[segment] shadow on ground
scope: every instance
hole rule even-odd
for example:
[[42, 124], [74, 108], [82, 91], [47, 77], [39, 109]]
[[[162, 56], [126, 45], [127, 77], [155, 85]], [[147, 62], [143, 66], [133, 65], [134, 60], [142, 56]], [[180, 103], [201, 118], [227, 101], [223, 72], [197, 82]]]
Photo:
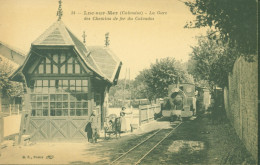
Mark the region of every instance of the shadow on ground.
[[[202, 115], [193, 120], [189, 120], [185, 121], [165, 140], [153, 151], [147, 157], [141, 164], [244, 164], [256, 164], [252, 157], [238, 137], [232, 127], [227, 120], [215, 123], [213, 123], [209, 115]], [[96, 144], [93, 144], [84, 151], [84, 154], [89, 155], [94, 155], [101, 158], [91, 164], [107, 164], [108, 164], [115, 159], [156, 131], [155, 129], [149, 132], [138, 134], [129, 134], [117, 139], [114, 136], [110, 139], [101, 141]], [[160, 118], [153, 124], [167, 124], [168, 118]], [[76, 161], [69, 164], [90, 164], [87, 162], [78, 162]], [[169, 125], [174, 128], [174, 122]]]

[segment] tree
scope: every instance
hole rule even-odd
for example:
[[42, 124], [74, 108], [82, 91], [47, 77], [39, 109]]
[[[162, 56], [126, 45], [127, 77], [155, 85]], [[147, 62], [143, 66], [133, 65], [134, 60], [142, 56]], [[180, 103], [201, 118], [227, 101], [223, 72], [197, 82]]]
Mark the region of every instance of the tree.
[[[124, 100], [122, 99], [129, 100], [133, 97], [132, 94], [133, 89], [132, 84], [133, 84], [133, 80], [126, 80], [120, 79], [117, 84], [116, 86], [112, 86], [109, 91], [109, 101], [113, 104], [116, 106], [122, 106], [125, 104], [122, 101]], [[116, 104], [121, 104], [119, 105], [115, 105]]]
[[224, 52], [223, 47], [220, 47], [220, 45], [216, 44], [214, 40], [210, 38], [202, 36], [198, 37], [198, 45], [193, 47], [192, 46], [192, 50], [190, 62], [193, 62], [193, 65], [188, 66], [190, 67], [194, 67], [191, 69], [192, 68], [188, 68], [188, 69], [193, 76], [194, 76], [196, 80], [209, 80], [210, 74], [210, 68], [213, 62], [214, 61]]
[[211, 27], [211, 31], [205, 37], [201, 36], [198, 39], [198, 46], [193, 47], [192, 57], [189, 63], [189, 72], [193, 74], [197, 82], [205, 79], [211, 85], [217, 85], [221, 87], [228, 86], [228, 73], [232, 71], [233, 65], [236, 59], [240, 56], [244, 56], [248, 61], [252, 61], [257, 49], [257, 2], [253, 0], [192, 0], [184, 2], [190, 9], [191, 13], [196, 16], [196, 19], [187, 24], [185, 27], [190, 28], [198, 28], [207, 26]]
[[146, 76], [147, 78], [149, 74], [150, 76], [150, 69], [145, 69], [141, 71], [140, 70], [139, 76], [138, 74], [134, 81], [133, 85], [134, 93], [133, 91], [134, 97], [132, 98], [141, 99], [148, 98], [152, 98], [152, 93], [149, 89], [147, 84], [145, 80], [146, 80]]
[[195, 60], [193, 60], [195, 59], [191, 57], [185, 64], [186, 64], [186, 68], [188, 69], [186, 69], [189, 74], [193, 76], [194, 80], [194, 84], [198, 87], [204, 87], [209, 88], [210, 86], [209, 82], [210, 81], [206, 80], [199, 78], [200, 76], [196, 73], [198, 72], [195, 72], [197, 66], [195, 65], [197, 65], [197, 61]]
[[143, 82], [143, 89], [142, 89], [149, 99], [162, 98], [167, 96], [168, 94], [168, 85], [177, 83], [179, 80], [179, 83], [193, 83], [193, 77], [187, 73], [187, 72], [184, 68], [183, 64], [173, 58], [169, 57], [155, 61], [157, 62], [153, 64], [152, 63], [149, 69], [146, 69], [140, 72], [140, 74], [136, 77], [135, 81], [142, 82]]
[[[110, 102], [121, 102], [118, 100], [123, 100], [124, 97], [126, 100], [133, 99], [131, 100], [138, 99], [147, 99], [152, 100], [158, 98], [165, 98], [168, 94], [168, 85], [177, 83], [179, 80], [179, 83], [194, 83], [193, 77], [186, 71], [184, 64], [178, 61], [171, 57], [167, 57], [156, 61], [156, 63], [150, 65], [150, 68], [142, 70], [137, 76], [134, 81], [132, 80], [125, 80], [119, 80], [117, 85], [110, 88], [109, 95]], [[125, 90], [124, 88], [125, 85]]]
[[[217, 40], [209, 35], [205, 36], [202, 36], [198, 37], [198, 45], [193, 47], [192, 48], [191, 58], [188, 63], [188, 72], [193, 75], [197, 83], [198, 82], [203, 82], [204, 79], [208, 82], [209, 86], [217, 85], [218, 86], [223, 87], [228, 85], [228, 73], [232, 71], [233, 65], [236, 59], [236, 58], [240, 56], [239, 52], [236, 51], [236, 48], [230, 48], [228, 43], [220, 42], [222, 41]], [[207, 35], [208, 34], [212, 33], [212, 31], [208, 31]]]
[[3, 95], [3, 96], [8, 97], [19, 96], [23, 94], [23, 87], [21, 83], [10, 81], [8, 78], [9, 74], [14, 71], [14, 68], [12, 64], [6, 59], [1, 59], [0, 64], [0, 89]]
[[257, 46], [257, 4], [256, 0], [195, 0], [191, 1], [186, 1], [185, 4], [189, 7], [192, 14], [197, 16], [194, 21], [188, 23], [185, 27], [192, 28], [198, 28], [208, 26], [213, 27], [214, 31], [211, 35], [216, 38], [218, 31], [220, 35], [219, 40], [228, 44], [230, 48], [234, 48], [246, 56], [248, 56], [252, 54], [256, 54]]

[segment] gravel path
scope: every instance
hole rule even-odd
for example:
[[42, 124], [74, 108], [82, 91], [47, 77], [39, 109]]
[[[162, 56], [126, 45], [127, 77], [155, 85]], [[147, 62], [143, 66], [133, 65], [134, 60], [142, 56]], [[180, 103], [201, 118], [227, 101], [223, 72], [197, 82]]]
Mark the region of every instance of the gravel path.
[[[194, 120], [186, 121], [153, 151], [143, 160], [141, 164], [244, 164], [256, 164], [239, 139], [236, 135], [234, 129], [226, 122], [214, 124], [205, 115]], [[87, 141], [76, 143], [63, 142], [49, 143], [37, 143], [26, 146], [12, 146], [13, 142], [12, 141], [6, 142], [8, 147], [1, 149], [0, 164], [108, 164], [113, 160], [128, 150], [154, 132], [159, 129], [168, 129], [174, 126], [170, 122], [161, 120], [142, 125], [140, 129], [136, 130], [132, 133], [126, 133], [122, 134], [121, 138], [116, 139], [115, 136], [107, 140], [100, 139], [97, 144], [88, 143]]]

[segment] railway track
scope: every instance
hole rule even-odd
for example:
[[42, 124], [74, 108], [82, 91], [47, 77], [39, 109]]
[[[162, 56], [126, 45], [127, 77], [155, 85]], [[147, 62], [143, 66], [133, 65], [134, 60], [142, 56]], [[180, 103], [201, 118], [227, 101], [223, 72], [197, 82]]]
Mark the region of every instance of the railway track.
[[111, 162], [110, 165], [115, 164], [132, 164], [137, 165], [141, 163], [143, 159], [145, 159], [158, 145], [162, 142], [177, 128], [183, 123], [181, 122], [174, 127], [175, 128], [169, 129], [160, 129], [146, 138], [146, 139], [142, 141], [136, 145], [120, 156]]

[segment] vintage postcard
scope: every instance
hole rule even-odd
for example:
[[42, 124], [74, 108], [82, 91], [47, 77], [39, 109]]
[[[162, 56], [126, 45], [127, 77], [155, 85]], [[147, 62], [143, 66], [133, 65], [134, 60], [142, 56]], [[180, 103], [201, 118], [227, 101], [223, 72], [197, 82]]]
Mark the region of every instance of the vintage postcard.
[[0, 164], [258, 164], [258, 158], [258, 84], [257, 73], [258, 63], [256, 37], [257, 32], [256, 19], [256, 1], [245, 0], [222, 2], [202, 0], [133, 0], [22, 0], [0, 0], [0, 134]]

